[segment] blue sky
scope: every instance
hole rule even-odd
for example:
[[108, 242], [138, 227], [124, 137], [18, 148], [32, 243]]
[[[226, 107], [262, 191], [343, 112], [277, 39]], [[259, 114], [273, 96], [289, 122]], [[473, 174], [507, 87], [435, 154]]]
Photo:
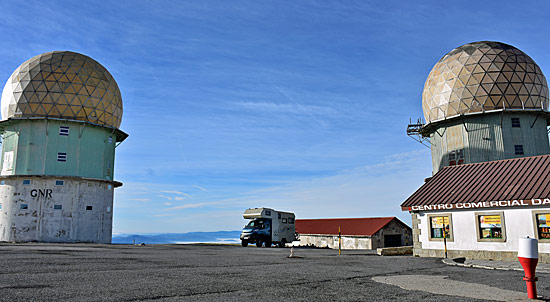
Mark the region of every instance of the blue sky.
[[422, 117], [421, 96], [424, 82], [433, 65], [447, 52], [465, 43], [483, 40], [501, 41], [516, 46], [531, 56], [548, 75], [550, 68], [548, 3], [507, 1], [286, 1], [206, 1], [96, 1], [4, 1], [0, 3], [0, 81], [6, 81], [16, 67], [31, 57], [51, 50], [69, 50], [86, 54], [104, 65], [117, 80], [123, 96], [124, 112], [121, 128], [131, 136], [117, 148], [115, 178], [125, 184], [115, 192], [114, 233], [178, 232], [236, 230], [243, 226], [242, 213], [246, 208], [264, 206], [294, 212], [300, 218], [396, 216], [410, 224], [410, 216], [398, 207], [431, 173], [430, 150], [406, 136], [405, 130], [410, 118]]

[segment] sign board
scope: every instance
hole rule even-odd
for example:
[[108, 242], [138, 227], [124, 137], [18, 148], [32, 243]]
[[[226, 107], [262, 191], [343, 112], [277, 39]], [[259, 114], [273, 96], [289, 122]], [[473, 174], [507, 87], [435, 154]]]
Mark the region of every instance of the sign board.
[[483, 228], [500, 228], [501, 226], [501, 216], [499, 215], [482, 215], [480, 216], [479, 217], [480, 223], [480, 227]]
[[536, 206], [550, 206], [550, 198], [533, 198], [535, 199], [517, 200], [487, 201], [473, 202], [463, 203], [445, 204], [423, 205], [406, 207], [402, 207], [402, 211], [439, 211], [443, 210], [464, 209], [489, 208], [515, 207]]

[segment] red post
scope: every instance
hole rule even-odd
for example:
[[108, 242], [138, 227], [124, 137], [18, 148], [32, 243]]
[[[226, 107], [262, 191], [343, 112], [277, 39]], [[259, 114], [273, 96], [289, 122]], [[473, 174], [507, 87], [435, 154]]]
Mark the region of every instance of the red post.
[[538, 241], [533, 238], [525, 237], [527, 238], [520, 238], [519, 242], [518, 253], [518, 258], [523, 268], [526, 276], [522, 279], [526, 281], [528, 297], [530, 299], [537, 299], [536, 281], [539, 279], [535, 275], [536, 267], [538, 263]]

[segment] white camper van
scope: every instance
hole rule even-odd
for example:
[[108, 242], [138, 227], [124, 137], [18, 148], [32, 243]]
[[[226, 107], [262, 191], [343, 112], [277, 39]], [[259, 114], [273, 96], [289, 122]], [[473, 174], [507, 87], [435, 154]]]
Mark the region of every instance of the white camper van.
[[271, 247], [272, 244], [276, 244], [280, 247], [284, 247], [286, 243], [290, 243], [296, 240], [295, 227], [295, 216], [293, 213], [278, 211], [268, 208], [251, 208], [246, 210], [242, 216], [246, 219], [250, 219], [250, 221], [243, 229], [240, 237], [243, 247], [247, 247], [249, 243], [255, 243], [257, 247]]

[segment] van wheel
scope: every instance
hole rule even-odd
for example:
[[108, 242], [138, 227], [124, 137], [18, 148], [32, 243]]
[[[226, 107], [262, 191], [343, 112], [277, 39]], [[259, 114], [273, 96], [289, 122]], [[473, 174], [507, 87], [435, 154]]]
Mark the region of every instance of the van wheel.
[[279, 243], [279, 248], [284, 248], [286, 244], [286, 239], [283, 238]]
[[270, 248], [272, 245], [272, 241], [270, 240], [266, 240], [265, 243], [265, 247]]
[[248, 241], [244, 240], [243, 239], [241, 243], [243, 247], [247, 247], [248, 245]]
[[262, 247], [263, 242], [261, 241], [263, 240], [259, 239], [256, 241], [256, 247]]

